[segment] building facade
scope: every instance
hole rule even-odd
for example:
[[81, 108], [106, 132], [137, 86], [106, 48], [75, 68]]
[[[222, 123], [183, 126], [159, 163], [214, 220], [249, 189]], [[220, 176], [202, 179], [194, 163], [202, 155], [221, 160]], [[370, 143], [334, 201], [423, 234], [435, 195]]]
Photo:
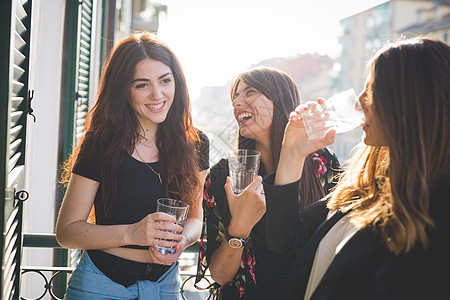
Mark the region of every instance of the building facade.
[[340, 65], [340, 69], [338, 79], [336, 84], [339, 89], [342, 90], [352, 87], [359, 92], [363, 87], [367, 62], [373, 55], [375, 51], [391, 38], [422, 33], [434, 33], [439, 38], [448, 41], [449, 1], [391, 0], [351, 16], [340, 21], [342, 29], [342, 34], [339, 39], [343, 51], [337, 61]]

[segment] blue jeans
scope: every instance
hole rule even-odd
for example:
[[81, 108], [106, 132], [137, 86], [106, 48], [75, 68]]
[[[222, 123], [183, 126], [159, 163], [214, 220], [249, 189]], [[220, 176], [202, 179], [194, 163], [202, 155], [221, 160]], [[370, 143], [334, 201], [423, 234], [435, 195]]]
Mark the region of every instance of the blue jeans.
[[163, 300], [180, 300], [180, 289], [179, 272], [178, 267], [179, 263], [175, 262], [168, 271], [155, 282], [147, 280], [143, 281], [138, 281], [134, 284], [128, 287], [128, 288], [111, 280], [105, 275], [94, 265], [85, 250], [77, 267], [72, 274], [69, 281], [65, 299], [70, 300], [95, 299], [116, 299]]

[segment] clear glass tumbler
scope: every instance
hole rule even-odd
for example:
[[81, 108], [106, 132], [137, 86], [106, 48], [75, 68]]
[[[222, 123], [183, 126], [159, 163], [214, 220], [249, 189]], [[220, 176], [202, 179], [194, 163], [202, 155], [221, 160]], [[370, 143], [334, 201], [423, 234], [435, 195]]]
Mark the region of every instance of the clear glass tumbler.
[[235, 150], [228, 151], [228, 157], [229, 175], [232, 181], [234, 189], [234, 193], [238, 194], [242, 192], [255, 178], [258, 174], [259, 167], [260, 163], [260, 152], [255, 150], [247, 149], [239, 149]]
[[337, 134], [349, 131], [362, 125], [365, 121], [364, 115], [361, 108], [358, 97], [353, 89], [349, 89], [334, 96], [326, 100], [321, 104], [311, 101], [304, 104], [309, 108], [301, 113], [304, 125], [309, 138], [310, 139], [315, 139], [324, 137], [329, 130], [335, 129]]
[[[157, 212], [163, 212], [175, 216], [177, 221], [175, 223], [183, 227], [187, 218], [188, 213], [189, 209], [189, 205], [186, 202], [169, 198], [161, 198], [157, 200]], [[176, 251], [175, 247], [153, 246], [161, 253], [167, 255], [174, 254]]]

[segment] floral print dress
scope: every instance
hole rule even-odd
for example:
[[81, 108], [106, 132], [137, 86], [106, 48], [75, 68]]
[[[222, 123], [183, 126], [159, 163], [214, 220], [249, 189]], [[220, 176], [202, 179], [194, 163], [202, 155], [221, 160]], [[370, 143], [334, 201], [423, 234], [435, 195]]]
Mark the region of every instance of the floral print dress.
[[[223, 159], [212, 167], [205, 181], [203, 202], [204, 216], [202, 235], [200, 242], [200, 249], [196, 280], [196, 284], [204, 277], [209, 265], [210, 260], [213, 253], [220, 245], [224, 236], [225, 231], [230, 222], [230, 215], [226, 195], [224, 188], [226, 177], [229, 175], [227, 159]], [[257, 281], [255, 274], [255, 268], [256, 260], [255, 247], [258, 242], [264, 244], [265, 240], [255, 240], [257, 235], [256, 230], [263, 231], [265, 227], [265, 216], [256, 224], [252, 232], [248, 241], [244, 247], [240, 267], [233, 280], [223, 285], [214, 282], [209, 287], [214, 296], [214, 299], [222, 300], [237, 299], [252, 299], [254, 298]], [[341, 172], [341, 167], [337, 158], [333, 152], [328, 148], [323, 148], [311, 154], [317, 168], [317, 173], [326, 195], [336, 183], [333, 179]], [[289, 269], [288, 264], [282, 268]], [[281, 263], [285, 264], [281, 259]]]

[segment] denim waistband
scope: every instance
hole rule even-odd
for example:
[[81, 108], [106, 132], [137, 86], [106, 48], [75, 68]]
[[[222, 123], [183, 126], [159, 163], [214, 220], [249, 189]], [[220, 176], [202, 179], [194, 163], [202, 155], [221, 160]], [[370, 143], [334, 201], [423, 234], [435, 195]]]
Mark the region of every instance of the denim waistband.
[[82, 299], [93, 299], [97, 300], [110, 299], [128, 299], [151, 300], [180, 300], [180, 287], [178, 261], [174, 262], [167, 272], [163, 275], [155, 282], [148, 280], [139, 280], [127, 288], [122, 284], [113, 281], [94, 265], [87, 251], [84, 251], [76, 269], [73, 272], [69, 280], [65, 299], [69, 300]]
[[89, 256], [96, 267], [112, 280], [127, 287], [139, 280], [149, 280], [155, 282], [166, 272], [170, 269], [171, 266], [151, 263], [146, 263], [138, 262], [122, 258], [99, 250], [87, 250]]

